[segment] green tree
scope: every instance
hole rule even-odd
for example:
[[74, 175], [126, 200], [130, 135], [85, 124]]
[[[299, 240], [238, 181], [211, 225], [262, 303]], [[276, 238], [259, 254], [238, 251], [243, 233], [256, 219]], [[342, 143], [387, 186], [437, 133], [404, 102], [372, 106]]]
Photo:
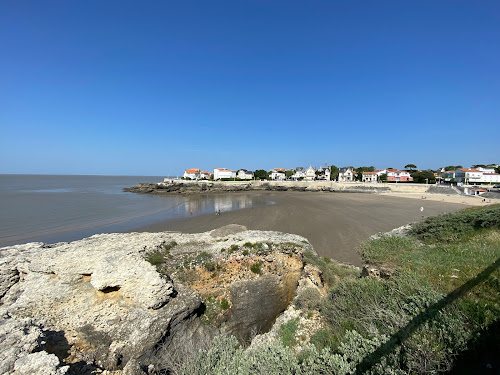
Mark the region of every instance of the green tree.
[[427, 170], [423, 171], [417, 171], [410, 173], [413, 178], [413, 182], [418, 183], [427, 183], [431, 184], [435, 183], [435, 178], [434, 173], [430, 170]]
[[500, 166], [495, 168], [495, 172], [500, 174]]
[[295, 170], [291, 169], [290, 170], [286, 170], [285, 173], [286, 178], [288, 179], [293, 175], [295, 174]]
[[416, 170], [417, 168], [418, 167], [414, 164], [406, 164], [404, 168], [409, 170], [410, 172]]
[[367, 166], [362, 166], [355, 169], [353, 170], [358, 173], [355, 175], [355, 179], [359, 181], [363, 180], [362, 179], [362, 173], [365, 172], [372, 172], [375, 170], [374, 166], [366, 167]]
[[255, 178], [258, 178], [262, 180], [266, 180], [268, 177], [268, 172], [262, 169], [258, 170], [257, 169], [254, 173]]
[[380, 182], [386, 182], [387, 180], [387, 174], [383, 173], [385, 174], [380, 175], [379, 178]]
[[336, 180], [338, 176], [339, 172], [339, 168], [334, 165], [331, 165], [330, 168], [330, 172], [331, 172], [330, 176], [330, 180]]
[[453, 171], [457, 169], [464, 168], [460, 165], [456, 165], [458, 166], [449, 165], [451, 166], [448, 166], [444, 168], [446, 172], [447, 171]]

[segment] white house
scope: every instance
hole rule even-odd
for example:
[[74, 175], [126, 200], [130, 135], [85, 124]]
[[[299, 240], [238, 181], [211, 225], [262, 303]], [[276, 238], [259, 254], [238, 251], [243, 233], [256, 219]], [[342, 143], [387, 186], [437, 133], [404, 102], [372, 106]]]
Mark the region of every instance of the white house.
[[465, 168], [455, 169], [455, 180], [460, 183], [469, 184], [471, 184], [480, 183], [483, 175], [483, 172], [477, 169], [470, 168], [466, 169]]
[[200, 169], [188, 169], [184, 171], [184, 173], [183, 177], [186, 179], [191, 179], [195, 180], [200, 178]]
[[483, 173], [483, 175], [481, 179], [481, 182], [488, 183], [500, 183], [500, 174], [496, 173]]
[[495, 169], [493, 168], [489, 168], [479, 167], [476, 169], [484, 173], [495, 173]]
[[306, 177], [306, 170], [302, 167], [297, 167], [295, 170], [295, 174], [290, 177], [295, 180], [301, 179], [305, 179]]
[[321, 173], [321, 174], [317, 176], [318, 179], [323, 180], [330, 180], [330, 176], [331, 172], [330, 168], [327, 164], [326, 161], [324, 166], [317, 169], [317, 171]]
[[253, 179], [254, 175], [252, 171], [244, 169], [240, 169], [237, 174], [237, 178], [242, 179]]
[[339, 169], [338, 181], [341, 182], [350, 182], [354, 181], [354, 172], [352, 168], [348, 167], [344, 167]]
[[202, 171], [200, 174], [200, 178], [201, 178], [204, 179], [202, 178], [209, 179], [211, 177], [211, 173], [208, 171]]
[[278, 180], [282, 181], [286, 179], [286, 176], [284, 172], [282, 171], [277, 171], [276, 169], [272, 171], [270, 177], [273, 180]]
[[306, 173], [306, 179], [307, 181], [311, 181], [315, 180], [316, 176], [316, 169], [311, 166], [306, 170], [305, 175]]
[[213, 176], [214, 174], [214, 180], [219, 180], [225, 178], [236, 178], [236, 172], [232, 170], [224, 168], [215, 168], [214, 171]]
[[362, 172], [362, 181], [364, 182], [377, 183], [377, 181], [378, 177], [377, 172]]

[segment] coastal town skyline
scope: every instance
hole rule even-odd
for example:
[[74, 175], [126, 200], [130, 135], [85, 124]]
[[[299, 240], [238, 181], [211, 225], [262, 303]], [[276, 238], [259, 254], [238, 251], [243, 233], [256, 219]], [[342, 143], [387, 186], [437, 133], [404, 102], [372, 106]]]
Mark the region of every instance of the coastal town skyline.
[[328, 159], [338, 166], [365, 165], [400, 168], [410, 162], [425, 170], [458, 163], [464, 166], [500, 161], [500, 114], [500, 80], [498, 73], [500, 22], [500, 3], [493, 1], [472, 2], [440, 1], [335, 2], [319, 1], [313, 4], [293, 1], [189, 2], [154, 1], [143, 4], [113, 0], [102, 2], [62, 2], [51, 0], [42, 2], [11, 2], [3, 4], [0, 14], [0, 37], [4, 58], [0, 62], [0, 131], [0, 173], [33, 174], [145, 175], [177, 175], [190, 165], [256, 169], [261, 167], [322, 165]]

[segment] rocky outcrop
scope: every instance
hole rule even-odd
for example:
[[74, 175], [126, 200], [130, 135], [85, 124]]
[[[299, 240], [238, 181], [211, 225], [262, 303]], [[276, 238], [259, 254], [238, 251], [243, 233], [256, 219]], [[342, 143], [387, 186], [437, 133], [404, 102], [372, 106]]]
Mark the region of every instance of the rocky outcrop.
[[220, 183], [211, 182], [197, 183], [192, 182], [190, 183], [177, 182], [173, 183], [143, 183], [127, 188], [122, 189], [127, 192], [146, 194], [155, 194], [159, 195], [168, 194], [197, 194], [202, 193], [233, 192], [238, 191], [261, 190], [250, 184], [239, 184], [231, 185]]
[[229, 182], [210, 182], [206, 181], [196, 182], [184, 182], [176, 180], [172, 182], [154, 183], [144, 183], [131, 187], [122, 189], [127, 192], [146, 194], [155, 194], [159, 195], [213, 193], [237, 192], [254, 190], [275, 191], [291, 191], [314, 192], [338, 192], [361, 193], [378, 193], [390, 191], [390, 188], [386, 187], [359, 185], [350, 185], [314, 184], [306, 185], [289, 182], [283, 184], [279, 183], [258, 182], [254, 183], [253, 182], [243, 183], [239, 182], [235, 183]]
[[[249, 231], [240, 226], [230, 226], [201, 234], [151, 233], [102, 234], [79, 241], [49, 245], [34, 242], [0, 249], [0, 278], [1, 306], [0, 341], [1, 373], [42, 373], [46, 374], [89, 373], [89, 368], [117, 373], [136, 374], [170, 365], [176, 354], [195, 350], [221, 330], [245, 337], [252, 331], [268, 329], [293, 298], [302, 270], [302, 251], [311, 247], [303, 237], [275, 232]], [[207, 310], [216, 305], [219, 309], [207, 318]], [[209, 301], [218, 302], [209, 306]]]

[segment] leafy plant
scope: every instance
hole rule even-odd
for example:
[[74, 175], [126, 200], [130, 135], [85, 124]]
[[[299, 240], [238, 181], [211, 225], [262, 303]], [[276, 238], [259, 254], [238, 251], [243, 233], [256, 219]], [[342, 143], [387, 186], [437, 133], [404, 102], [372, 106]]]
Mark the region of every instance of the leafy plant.
[[262, 271], [261, 272], [261, 268], [262, 262], [255, 262], [257, 263], [253, 263], [250, 267], [250, 270], [254, 273], [260, 275]]
[[280, 334], [281, 340], [284, 346], [287, 347], [292, 347], [296, 345], [296, 334], [298, 327], [298, 319], [292, 319], [287, 322], [282, 324], [280, 328]]

